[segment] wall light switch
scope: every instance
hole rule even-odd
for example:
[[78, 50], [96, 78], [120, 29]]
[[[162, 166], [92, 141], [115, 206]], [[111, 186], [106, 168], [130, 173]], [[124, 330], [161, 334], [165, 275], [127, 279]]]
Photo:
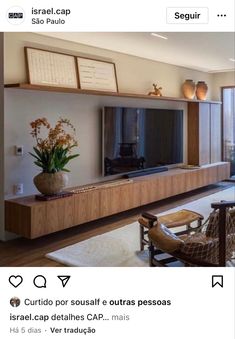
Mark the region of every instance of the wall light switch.
[[14, 185], [14, 193], [15, 195], [19, 195], [23, 194], [23, 183], [18, 183]]
[[23, 147], [23, 145], [16, 145], [15, 148], [15, 155], [20, 156], [24, 155], [23, 154], [23, 150], [24, 152]]

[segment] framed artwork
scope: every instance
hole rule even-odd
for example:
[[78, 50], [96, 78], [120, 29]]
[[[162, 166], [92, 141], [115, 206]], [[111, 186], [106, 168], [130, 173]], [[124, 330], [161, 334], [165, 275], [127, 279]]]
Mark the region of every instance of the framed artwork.
[[78, 77], [77, 73], [76, 60], [74, 56], [61, 53], [48, 51], [46, 50], [33, 48], [29, 47], [25, 47], [26, 61], [27, 65], [28, 79], [29, 83], [34, 85], [53, 86], [57, 87], [74, 88], [78, 88]]
[[87, 58], [81, 57], [77, 57], [77, 61], [79, 80], [79, 84], [81, 89], [94, 90], [101, 91], [118, 92], [117, 78], [115, 64], [111, 62], [102, 61], [94, 59]]

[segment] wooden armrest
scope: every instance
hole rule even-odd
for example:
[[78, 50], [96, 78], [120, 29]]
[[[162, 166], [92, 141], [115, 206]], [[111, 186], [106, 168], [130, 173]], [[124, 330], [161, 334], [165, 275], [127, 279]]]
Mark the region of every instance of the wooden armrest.
[[157, 223], [158, 218], [154, 215], [146, 212], [144, 212], [141, 217], [141, 218], [138, 219], [139, 223], [142, 227], [145, 227], [150, 229], [156, 225]]
[[157, 217], [155, 215], [145, 212], [143, 214], [142, 212], [142, 217], [149, 220], [150, 221], [155, 222], [153, 221], [157, 221]]
[[231, 207], [235, 207], [235, 201], [219, 201], [221, 202], [216, 202], [211, 204], [211, 207], [215, 209], [226, 208]]

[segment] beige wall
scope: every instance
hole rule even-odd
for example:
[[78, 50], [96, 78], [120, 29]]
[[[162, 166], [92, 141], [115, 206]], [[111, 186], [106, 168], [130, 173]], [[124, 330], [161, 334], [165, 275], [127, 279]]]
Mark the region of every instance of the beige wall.
[[[70, 186], [88, 183], [103, 179], [101, 175], [101, 108], [106, 105], [120, 105], [136, 107], [142, 106], [147, 107], [178, 108], [186, 111], [186, 105], [183, 103], [166, 103], [162, 102], [157, 105], [147, 101], [130, 99], [106, 98], [98, 96], [90, 96], [41, 92], [22, 91], [15, 89], [6, 89], [5, 92], [5, 165], [5, 191], [6, 197], [12, 196], [12, 188], [15, 183], [22, 182], [24, 185], [25, 194], [30, 194], [36, 191], [32, 183], [32, 178], [39, 172], [35, 165], [34, 166], [32, 157], [27, 153], [32, 150], [32, 145], [33, 141], [30, 135], [29, 123], [33, 120], [39, 117], [46, 116], [53, 123], [61, 116], [69, 118], [76, 127], [79, 141], [79, 158], [71, 162], [69, 166], [71, 170], [69, 174]], [[14, 156], [14, 145], [24, 145], [24, 153], [23, 157]]]
[[217, 73], [213, 74], [212, 81], [212, 89], [213, 97], [217, 99], [215, 100], [221, 100], [221, 87], [226, 86], [230, 86], [235, 85], [235, 71], [231, 72], [225, 72]]
[[[135, 107], [155, 107], [183, 109], [186, 117], [186, 104], [173, 102], [169, 103], [135, 99], [126, 99], [106, 97], [43, 92], [23, 91], [15, 89], [5, 89], [5, 197], [12, 197], [14, 183], [24, 183], [24, 194], [30, 194], [36, 192], [31, 179], [38, 173], [38, 169], [34, 166], [32, 159], [28, 153], [32, 149], [33, 141], [30, 135], [29, 122], [37, 118], [45, 116], [53, 123], [61, 116], [69, 118], [76, 127], [79, 140], [79, 158], [71, 162], [70, 166], [71, 172], [69, 176], [71, 186], [102, 180], [101, 171], [101, 118], [100, 109], [105, 105], [123, 105]], [[5, 33], [5, 62], [4, 66], [5, 76], [5, 83], [27, 82], [23, 46], [30, 46], [43, 47], [47, 49], [63, 51], [78, 55], [87, 55], [97, 57], [101, 59], [112, 60], [116, 64], [119, 88], [120, 92], [148, 93], [154, 81], [163, 87], [164, 96], [181, 97], [181, 85], [185, 79], [204, 80], [208, 83], [210, 89], [208, 98], [212, 98], [212, 74], [210, 74], [175, 66], [96, 48], [30, 33]], [[18, 157], [14, 155], [14, 148], [16, 144], [24, 146], [24, 157]], [[185, 142], [187, 140], [185, 131]]]

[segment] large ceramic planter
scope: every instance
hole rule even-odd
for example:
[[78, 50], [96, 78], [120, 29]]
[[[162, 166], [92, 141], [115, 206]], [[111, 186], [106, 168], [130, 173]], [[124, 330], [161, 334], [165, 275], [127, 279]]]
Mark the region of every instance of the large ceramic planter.
[[194, 82], [193, 81], [193, 80], [188, 79], [186, 80], [185, 81], [182, 86], [182, 91], [185, 98], [189, 99], [193, 99], [195, 95], [195, 90], [196, 86]]
[[205, 100], [207, 95], [208, 88], [207, 84], [203, 81], [199, 81], [196, 86], [196, 95], [197, 99], [201, 100]]
[[45, 195], [51, 195], [60, 193], [66, 186], [68, 182], [68, 178], [67, 174], [61, 171], [62, 172], [50, 173], [43, 173], [43, 172], [34, 177], [33, 181], [35, 185], [39, 192]]

